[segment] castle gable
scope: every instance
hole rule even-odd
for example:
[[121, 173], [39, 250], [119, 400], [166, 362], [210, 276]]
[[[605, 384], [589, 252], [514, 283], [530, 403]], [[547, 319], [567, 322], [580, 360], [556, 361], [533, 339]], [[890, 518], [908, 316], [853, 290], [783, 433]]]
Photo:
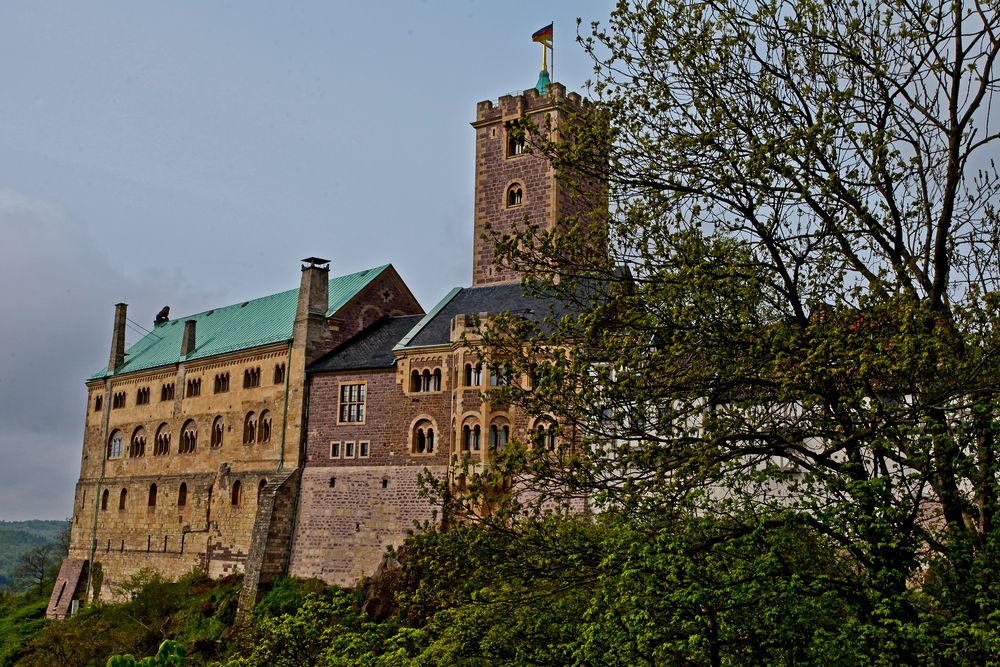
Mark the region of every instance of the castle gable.
[[309, 373], [390, 368], [395, 365], [396, 359], [393, 352], [394, 346], [424, 317], [420, 315], [411, 316], [386, 317], [366, 329], [308, 367]]

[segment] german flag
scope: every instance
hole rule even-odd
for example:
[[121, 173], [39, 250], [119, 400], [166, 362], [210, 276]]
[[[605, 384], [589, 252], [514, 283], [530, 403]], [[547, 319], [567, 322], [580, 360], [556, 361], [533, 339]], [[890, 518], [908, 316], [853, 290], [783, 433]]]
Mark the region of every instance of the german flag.
[[532, 34], [532, 41], [541, 43], [550, 48], [552, 47], [553, 33], [553, 24], [551, 23]]

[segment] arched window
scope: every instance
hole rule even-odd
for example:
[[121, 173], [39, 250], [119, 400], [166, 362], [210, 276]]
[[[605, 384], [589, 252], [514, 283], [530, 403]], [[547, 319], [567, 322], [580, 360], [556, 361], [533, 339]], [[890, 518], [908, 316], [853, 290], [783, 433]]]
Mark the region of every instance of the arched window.
[[466, 363], [464, 367], [464, 377], [463, 386], [473, 386], [473, 367], [471, 363]]
[[510, 434], [510, 427], [506, 420], [501, 418], [496, 420], [491, 424], [489, 433], [490, 437], [490, 444], [493, 449], [500, 451], [504, 450], [509, 440]]
[[266, 443], [270, 441], [271, 437], [271, 417], [269, 411], [265, 410], [261, 414], [258, 423], [258, 441], [262, 443]]
[[285, 364], [276, 364], [274, 368], [273, 382], [275, 385], [282, 384], [285, 378]]
[[221, 447], [223, 443], [224, 431], [224, 421], [221, 416], [217, 416], [213, 422], [210, 444], [211, 448], [216, 449]]
[[481, 448], [481, 426], [477, 423], [468, 422], [463, 426], [462, 441], [462, 447], [463, 451], [471, 453], [479, 452]]
[[535, 427], [534, 439], [534, 446], [551, 452], [556, 450], [556, 436], [557, 426], [553, 424], [541, 422]]
[[413, 427], [411, 451], [417, 454], [428, 454], [434, 452], [435, 437], [433, 423], [426, 419], [421, 419]]
[[433, 391], [440, 391], [441, 389], [442, 373], [441, 369], [435, 369], [433, 373], [431, 382]]
[[119, 505], [118, 510], [124, 510], [126, 506], [127, 496], [127, 489], [123, 488], [120, 490]]
[[233, 506], [237, 506], [241, 505], [243, 497], [242, 494], [242, 486], [241, 481], [237, 480], [233, 482], [231, 490], [231, 503]]
[[197, 441], [197, 424], [192, 420], [188, 420], [182, 428], [181, 441], [179, 449], [179, 453], [192, 453], [196, 451]]
[[129, 458], [136, 458], [144, 456], [146, 441], [146, 435], [143, 427], [139, 426], [134, 430], [130, 443], [129, 452]]
[[482, 363], [477, 363], [473, 368], [472, 382], [472, 386], [482, 386]]
[[168, 425], [166, 423], [162, 423], [158, 428], [155, 437], [153, 454], [156, 456], [165, 455], [169, 453], [170, 443], [170, 434]]
[[251, 388], [260, 386], [261, 372], [260, 367], [255, 367], [257, 368], [246, 369], [244, 375], [244, 388]]
[[105, 489], [102, 494], [101, 505], [101, 510], [106, 512], [109, 498], [109, 490]]
[[186, 483], [182, 482], [179, 487], [178, 493], [177, 506], [179, 507], [183, 507], [186, 505], [187, 493], [187, 487]]
[[114, 430], [111, 435], [108, 442], [107, 455], [107, 459], [121, 458], [123, 451], [123, 436], [120, 430]]
[[148, 507], [155, 507], [157, 502], [157, 485], [154, 483], [149, 486], [148, 501]]
[[421, 388], [421, 379], [419, 371], [413, 370], [411, 374], [410, 388], [411, 392], [419, 392]]
[[256, 414], [252, 411], [247, 413], [244, 421], [243, 438], [243, 445], [249, 445], [254, 443], [256, 439], [256, 431], [257, 427]]
[[258, 484], [258, 489], [257, 493], [258, 503], [260, 502], [260, 498], [267, 484], [267, 479], [261, 479]]
[[523, 187], [518, 183], [513, 183], [507, 188], [506, 203], [508, 208], [520, 206], [523, 202]]
[[425, 369], [422, 374], [421, 379], [421, 391], [428, 392], [432, 390], [432, 378], [431, 374], [429, 370]]

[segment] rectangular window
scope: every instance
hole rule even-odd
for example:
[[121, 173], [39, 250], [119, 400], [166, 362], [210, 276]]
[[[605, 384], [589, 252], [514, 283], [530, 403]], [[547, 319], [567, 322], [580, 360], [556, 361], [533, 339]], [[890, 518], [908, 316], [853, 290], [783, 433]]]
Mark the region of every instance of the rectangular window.
[[344, 444], [345, 458], [355, 458], [356, 451], [355, 442], [351, 441], [352, 442], [345, 442]]
[[359, 449], [359, 458], [369, 458], [370, 454], [370, 443], [367, 441], [361, 441], [358, 443]]
[[330, 448], [330, 458], [341, 458], [341, 442], [336, 441], [331, 443]]
[[339, 423], [363, 423], [365, 419], [366, 383], [358, 383], [356, 384], [344, 384], [340, 385], [339, 407]]

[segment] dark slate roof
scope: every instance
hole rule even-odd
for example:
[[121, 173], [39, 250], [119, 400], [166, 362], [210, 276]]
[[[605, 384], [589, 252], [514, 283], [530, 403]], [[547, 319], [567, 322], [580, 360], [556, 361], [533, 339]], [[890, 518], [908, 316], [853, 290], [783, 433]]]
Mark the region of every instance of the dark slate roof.
[[385, 368], [389, 368], [395, 365], [394, 347], [403, 337], [410, 330], [423, 318], [421, 314], [411, 316], [385, 317], [362, 331], [310, 365], [308, 369], [309, 373]]
[[493, 314], [507, 312], [532, 320], [541, 321], [550, 316], [558, 318], [569, 313], [566, 303], [554, 298], [530, 296], [524, 293], [521, 283], [507, 284], [454, 289], [426, 315], [400, 342], [397, 349], [405, 349], [450, 343], [452, 319], [457, 315], [475, 315], [481, 313]]

